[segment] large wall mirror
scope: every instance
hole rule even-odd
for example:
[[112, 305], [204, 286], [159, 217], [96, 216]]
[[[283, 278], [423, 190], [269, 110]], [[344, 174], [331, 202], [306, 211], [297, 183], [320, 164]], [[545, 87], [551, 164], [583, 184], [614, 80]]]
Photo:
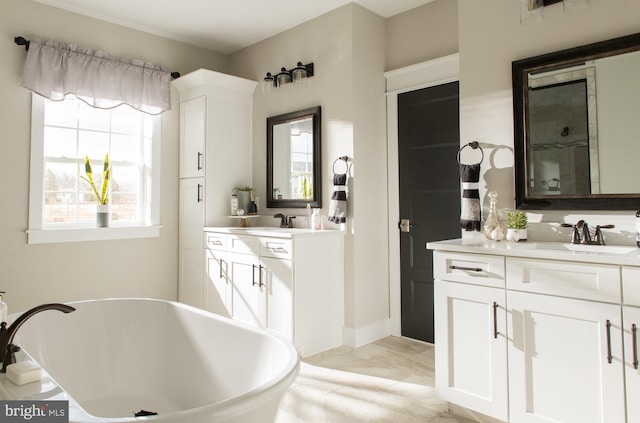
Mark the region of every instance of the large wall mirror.
[[640, 184], [633, 175], [638, 166], [640, 155], [640, 33], [628, 36], [517, 61], [512, 64], [514, 112], [516, 207], [520, 209], [633, 210], [640, 209]]
[[320, 106], [267, 118], [267, 208], [304, 208], [308, 203], [314, 208], [321, 207], [321, 139], [321, 108]]

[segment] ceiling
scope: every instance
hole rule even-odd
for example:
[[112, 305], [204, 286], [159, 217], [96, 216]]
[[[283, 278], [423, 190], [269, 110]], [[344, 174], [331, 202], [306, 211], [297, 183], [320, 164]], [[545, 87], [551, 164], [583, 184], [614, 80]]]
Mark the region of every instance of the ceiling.
[[[227, 54], [231, 53], [277, 34], [351, 2], [350, 0], [178, 0], [34, 0], [41, 3], [168, 38]], [[358, 4], [385, 18], [392, 16], [430, 2], [434, 0], [353, 0]]]

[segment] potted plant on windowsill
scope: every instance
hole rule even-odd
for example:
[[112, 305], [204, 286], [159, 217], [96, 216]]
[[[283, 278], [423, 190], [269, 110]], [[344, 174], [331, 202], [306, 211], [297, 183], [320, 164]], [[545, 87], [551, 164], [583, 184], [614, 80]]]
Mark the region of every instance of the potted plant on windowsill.
[[105, 156], [103, 167], [102, 181], [102, 185], [99, 191], [94, 180], [92, 168], [90, 160], [88, 156], [85, 156], [85, 176], [80, 175], [80, 178], [87, 182], [95, 195], [98, 202], [96, 216], [96, 221], [97, 227], [108, 227], [110, 222], [111, 213], [109, 201], [108, 190], [109, 182], [110, 184], [111, 171], [108, 153]]
[[507, 211], [507, 225], [508, 223], [507, 235], [506, 237], [508, 241], [516, 242], [520, 240], [527, 240], [527, 231], [528, 219], [526, 213], [521, 211]]

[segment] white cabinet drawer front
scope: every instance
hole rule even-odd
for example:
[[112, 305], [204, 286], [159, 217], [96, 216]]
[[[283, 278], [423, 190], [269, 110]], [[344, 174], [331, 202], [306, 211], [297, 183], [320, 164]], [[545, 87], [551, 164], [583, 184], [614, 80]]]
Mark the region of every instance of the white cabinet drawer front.
[[611, 302], [620, 302], [621, 295], [620, 271], [618, 266], [608, 265], [597, 265], [582, 263], [511, 258], [507, 258], [506, 266], [507, 270], [507, 289], [568, 297], [572, 298]]
[[227, 238], [226, 234], [214, 233], [205, 232], [205, 248], [215, 250], [226, 250], [227, 246]]
[[260, 238], [260, 255], [263, 257], [270, 257], [286, 259], [293, 259], [293, 248], [292, 241], [287, 239], [269, 238]]
[[505, 288], [505, 277], [504, 258], [500, 256], [485, 255], [477, 254], [454, 253], [434, 251], [434, 275], [436, 279], [450, 281]]
[[227, 236], [227, 251], [233, 252], [247, 254], [259, 255], [260, 247], [258, 238], [249, 236]]
[[622, 281], [623, 303], [629, 305], [640, 306], [640, 267], [622, 267]]

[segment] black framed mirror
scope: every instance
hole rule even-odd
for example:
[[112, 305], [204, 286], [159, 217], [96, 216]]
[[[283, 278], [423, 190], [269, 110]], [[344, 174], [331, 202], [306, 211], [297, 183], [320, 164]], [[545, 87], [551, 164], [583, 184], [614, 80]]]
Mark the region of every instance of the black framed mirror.
[[267, 118], [267, 208], [305, 208], [308, 204], [314, 208], [322, 208], [321, 177], [321, 106], [310, 108]]
[[633, 176], [640, 152], [640, 33], [512, 62], [514, 127], [515, 181], [516, 205], [517, 209], [598, 210], [635, 210], [640, 208], [640, 185]]

